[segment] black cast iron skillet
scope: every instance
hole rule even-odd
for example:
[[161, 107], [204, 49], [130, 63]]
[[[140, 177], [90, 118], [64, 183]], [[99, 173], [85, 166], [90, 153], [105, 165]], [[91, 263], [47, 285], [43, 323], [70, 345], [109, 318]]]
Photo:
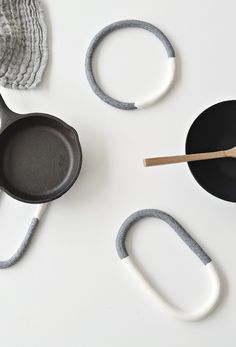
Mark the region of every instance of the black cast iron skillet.
[[56, 117], [46, 114], [41, 113], [19, 114], [12, 111], [7, 107], [1, 95], [0, 96], [0, 119], [1, 123], [0, 132], [0, 188], [15, 199], [29, 203], [43, 203], [48, 202], [60, 197], [71, 187], [78, 177], [81, 168], [82, 160], [82, 153], [77, 132], [71, 127], [61, 120]]

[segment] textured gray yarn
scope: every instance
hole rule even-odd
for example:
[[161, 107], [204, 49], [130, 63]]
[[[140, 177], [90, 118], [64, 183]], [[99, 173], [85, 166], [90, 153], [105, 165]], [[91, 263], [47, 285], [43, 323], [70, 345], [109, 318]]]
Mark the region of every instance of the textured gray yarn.
[[129, 216], [124, 222], [120, 228], [116, 240], [116, 247], [118, 255], [122, 259], [128, 256], [128, 254], [125, 243], [126, 237], [132, 225], [144, 218], [151, 217], [158, 218], [166, 222], [169, 226], [173, 228], [177, 234], [184, 242], [200, 259], [204, 265], [206, 265], [211, 262], [211, 258], [207, 255], [199, 245], [187, 232], [173, 217], [162, 211], [155, 209], [145, 209], [136, 212]]
[[170, 42], [163, 32], [153, 25], [147, 22], [142, 21], [138, 20], [125, 20], [121, 21], [118, 21], [111, 24], [102, 29], [100, 32], [98, 32], [91, 42], [89, 46], [87, 51], [85, 63], [85, 67], [87, 78], [92, 89], [97, 96], [105, 102], [117, 108], [126, 110], [130, 110], [137, 109], [134, 102], [131, 103], [119, 101], [111, 97], [104, 92], [98, 84], [94, 76], [93, 69], [93, 59], [94, 53], [96, 49], [100, 43], [107, 35], [116, 30], [126, 28], [140, 28], [149, 31], [159, 38], [163, 44], [167, 52], [168, 57], [175, 57], [175, 52]]
[[2, 269], [10, 267], [15, 264], [18, 260], [20, 260], [25, 253], [29, 245], [36, 230], [39, 220], [38, 218], [33, 218], [29, 228], [23, 241], [18, 249], [12, 257], [4, 261], [0, 261], [0, 269]]
[[0, 0], [0, 84], [4, 87], [16, 89], [26, 89], [35, 87], [40, 82], [47, 63], [48, 57], [47, 32], [41, 5], [40, 0]]

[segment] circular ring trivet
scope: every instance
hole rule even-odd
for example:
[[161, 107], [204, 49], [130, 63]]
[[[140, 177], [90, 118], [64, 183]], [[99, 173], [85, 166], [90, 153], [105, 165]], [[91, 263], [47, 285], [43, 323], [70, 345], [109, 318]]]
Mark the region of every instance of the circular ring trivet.
[[[176, 318], [188, 321], [199, 320], [208, 314], [215, 307], [220, 295], [220, 280], [216, 269], [211, 259], [191, 236], [187, 232], [174, 218], [162, 211], [154, 209], [145, 209], [136, 212], [129, 216], [124, 222], [120, 228], [116, 240], [116, 248], [118, 255], [122, 261], [122, 263], [126, 265], [135, 277], [158, 302], [161, 308]], [[140, 220], [148, 217], [152, 217], [160, 219], [167, 223], [177, 234], [183, 241], [199, 258], [204, 265], [210, 277], [212, 285], [212, 290], [211, 295], [205, 305], [194, 312], [185, 312], [177, 308], [163, 297], [147, 280], [143, 274], [138, 269], [132, 260], [127, 251], [125, 243], [126, 237], [131, 227]], [[183, 294], [185, 289], [183, 286]]]
[[[175, 71], [175, 52], [170, 42], [166, 36], [158, 28], [151, 24], [143, 21], [135, 20], [122, 20], [124, 21], [119, 21], [105, 27], [93, 38], [87, 51], [85, 64], [86, 74], [91, 87], [96, 95], [100, 98], [105, 102], [117, 108], [127, 110], [139, 109], [151, 105], [165, 95], [169, 89], [174, 79]], [[116, 30], [125, 28], [140, 28], [149, 31], [155, 35], [163, 44], [166, 50], [168, 57], [168, 75], [166, 81], [160, 90], [150, 97], [149, 98], [139, 102], [125, 102], [119, 101], [106, 94], [101, 88], [98, 84], [94, 76], [93, 69], [93, 59], [94, 53], [99, 44], [107, 35]]]

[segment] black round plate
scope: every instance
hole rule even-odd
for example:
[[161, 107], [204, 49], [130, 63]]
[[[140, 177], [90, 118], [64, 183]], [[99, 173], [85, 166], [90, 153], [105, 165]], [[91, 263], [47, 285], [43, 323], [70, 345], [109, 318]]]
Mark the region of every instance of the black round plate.
[[[227, 101], [221, 102], [210, 107], [200, 114], [193, 123], [188, 133], [186, 141], [186, 154], [223, 150], [236, 146], [236, 100]], [[191, 172], [198, 183], [208, 192], [217, 197], [227, 201], [236, 202], [236, 158], [224, 158], [220, 159], [216, 159], [203, 161], [199, 161], [188, 163]]]

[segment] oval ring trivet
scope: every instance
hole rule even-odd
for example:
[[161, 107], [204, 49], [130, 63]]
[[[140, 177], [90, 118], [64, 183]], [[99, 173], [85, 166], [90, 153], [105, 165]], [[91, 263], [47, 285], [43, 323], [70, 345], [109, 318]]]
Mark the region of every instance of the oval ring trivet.
[[[211, 259], [203, 250], [199, 245], [185, 230], [174, 218], [162, 211], [154, 209], [145, 209], [136, 212], [129, 216], [124, 222], [120, 228], [116, 240], [116, 249], [118, 254], [124, 265], [126, 265], [136, 278], [158, 302], [161, 308], [176, 318], [188, 321], [198, 320], [202, 318], [212, 311], [216, 305], [220, 294], [220, 280], [216, 269]], [[193, 312], [185, 312], [179, 309], [162, 297], [158, 291], [150, 284], [142, 273], [141, 273], [132, 260], [127, 251], [125, 243], [126, 237], [132, 225], [140, 220], [148, 217], [152, 217], [160, 219], [167, 223], [178, 235], [183, 241], [199, 258], [204, 265], [210, 277], [212, 285], [212, 292], [207, 302], [199, 309]]]

